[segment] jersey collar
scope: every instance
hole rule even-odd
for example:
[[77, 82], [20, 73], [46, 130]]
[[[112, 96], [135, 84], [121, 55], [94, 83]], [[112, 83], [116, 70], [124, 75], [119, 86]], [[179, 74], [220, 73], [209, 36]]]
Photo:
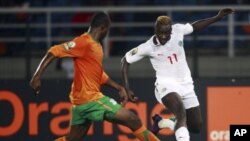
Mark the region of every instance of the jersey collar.
[[157, 37], [156, 36], [155, 34], [153, 37], [153, 42], [155, 46], [160, 46], [161, 45]]

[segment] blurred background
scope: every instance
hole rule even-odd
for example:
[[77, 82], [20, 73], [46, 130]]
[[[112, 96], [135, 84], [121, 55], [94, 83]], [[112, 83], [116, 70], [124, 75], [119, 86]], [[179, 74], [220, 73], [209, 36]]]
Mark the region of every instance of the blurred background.
[[[193, 22], [198, 19], [210, 17], [216, 15], [219, 9], [229, 6], [233, 8], [237, 11], [221, 21], [214, 24], [208, 28], [196, 34], [192, 34], [185, 37], [185, 47], [189, 63], [194, 77], [218, 77], [223, 76], [227, 77], [236, 76], [242, 77], [249, 76], [249, 71], [248, 58], [250, 54], [250, 22], [249, 1], [245, 0], [217, 1], [219, 0], [190, 0], [183, 2], [180, 0], [175, 1], [167, 0], [129, 0], [125, 1], [117, 0], [104, 0], [100, 1], [96, 0], [91, 1], [81, 0], [59, 0], [61, 1], [53, 0], [1, 0], [0, 21], [0, 51], [1, 63], [0, 78], [29, 78], [38, 62], [47, 50], [52, 45], [71, 40], [75, 37], [87, 31], [91, 15], [97, 11], [103, 10], [110, 14], [112, 21], [112, 26], [110, 34], [103, 44], [105, 55], [105, 66], [108, 72], [115, 76], [120, 76], [120, 59], [127, 51], [145, 41], [153, 35], [153, 25], [157, 16], [162, 15], [167, 15], [171, 17], [175, 23], [180, 23]], [[60, 60], [49, 69], [52, 73], [48, 73], [44, 76], [49, 78], [54, 77], [60, 78], [67, 77], [67, 72], [64, 68], [67, 70], [68, 62]], [[153, 71], [147, 62], [142, 61], [135, 69], [140, 69], [145, 71], [134, 71], [133, 75], [145, 77], [154, 75]]]
[[[40, 99], [31, 96], [31, 92], [28, 83], [35, 70], [46, 51], [53, 45], [64, 42], [69, 41], [87, 31], [89, 24], [90, 18], [96, 11], [105, 11], [110, 15], [112, 22], [110, 33], [103, 43], [105, 57], [104, 62], [105, 69], [110, 76], [121, 83], [121, 65], [120, 60], [126, 52], [149, 39], [154, 33], [153, 27], [156, 17], [160, 15], [167, 15], [171, 17], [174, 23], [182, 23], [193, 22], [200, 19], [215, 16], [220, 9], [227, 7], [235, 8], [235, 13], [212, 25], [200, 32], [191, 34], [185, 37], [184, 45], [189, 66], [191, 70], [196, 86], [196, 91], [200, 98], [204, 119], [204, 126], [201, 134], [193, 137], [197, 140], [228, 140], [229, 132], [228, 123], [233, 123], [230, 120], [221, 127], [211, 127], [206, 123], [209, 119], [208, 113], [209, 111], [208, 98], [209, 88], [214, 87], [225, 87], [232, 88], [236, 95], [236, 100], [239, 93], [245, 96], [243, 99], [248, 99], [250, 94], [250, 67], [249, 63], [250, 59], [250, 4], [249, 0], [172, 0], [0, 0], [0, 113], [1, 111], [0, 128], [0, 140], [15, 140], [20, 137], [24, 137], [24, 140], [51, 140], [57, 136], [65, 134], [68, 130], [68, 124], [62, 126], [63, 130], [59, 133], [52, 132], [54, 128], [50, 127], [52, 131], [48, 132], [45, 127], [34, 133], [30, 131], [32, 127], [30, 120], [30, 104], [48, 102], [46, 114], [42, 114], [38, 123], [44, 125], [49, 124], [49, 120], [53, 118], [51, 108], [62, 101], [68, 102], [68, 94], [73, 73], [71, 60], [67, 59], [62, 60], [58, 59], [51, 64], [43, 76], [46, 82], [43, 86], [43, 95]], [[156, 101], [152, 101], [154, 88], [154, 72], [148, 59], [145, 59], [131, 66], [130, 75], [132, 82], [132, 87], [139, 97], [142, 103], [146, 102], [148, 107], [145, 122], [151, 124], [150, 113], [155, 107]], [[16, 96], [21, 102], [24, 111], [23, 116], [23, 121], [17, 129], [15, 119], [20, 117], [16, 116], [14, 103], [12, 96]], [[241, 120], [244, 123], [250, 123], [249, 120], [238, 119], [242, 117], [250, 119], [250, 115], [243, 112], [241, 116], [237, 115], [236, 123]], [[106, 139], [111, 140], [126, 140], [124, 139], [117, 139], [120, 137], [105, 134]], [[103, 134], [93, 134], [89, 139], [97, 140], [103, 137]], [[227, 90], [223, 91], [214, 91], [211, 92], [218, 94], [232, 92]], [[173, 138], [169, 138], [163, 133], [162, 139], [174, 140]], [[11, 126], [11, 134], [1, 132], [10, 128]], [[243, 102], [241, 108], [250, 107]], [[135, 140], [133, 137], [125, 139], [130, 141]], [[104, 88], [108, 93], [113, 91]], [[222, 104], [218, 102], [218, 107]], [[16, 130], [12, 129], [16, 126]]]

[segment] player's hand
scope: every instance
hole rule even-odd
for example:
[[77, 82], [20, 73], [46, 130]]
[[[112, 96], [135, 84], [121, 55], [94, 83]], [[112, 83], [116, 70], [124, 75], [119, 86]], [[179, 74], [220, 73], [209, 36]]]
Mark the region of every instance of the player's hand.
[[138, 99], [139, 98], [135, 96], [133, 91], [129, 90], [127, 92], [128, 97], [131, 102], [136, 102]]
[[218, 14], [217, 16], [220, 18], [222, 18], [234, 12], [234, 10], [230, 8], [223, 8], [225, 9], [221, 9]]
[[30, 87], [32, 88], [36, 95], [38, 95], [40, 91], [41, 84], [41, 80], [39, 78], [33, 77], [30, 82]]
[[122, 87], [119, 91], [119, 95], [121, 99], [121, 105], [124, 107], [128, 101], [128, 97], [126, 91], [124, 87]]

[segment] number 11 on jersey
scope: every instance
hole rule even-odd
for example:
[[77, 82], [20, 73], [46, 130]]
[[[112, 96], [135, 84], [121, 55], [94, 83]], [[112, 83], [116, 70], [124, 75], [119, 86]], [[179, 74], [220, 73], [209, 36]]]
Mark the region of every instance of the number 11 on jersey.
[[[178, 54], [173, 53], [172, 55], [167, 57], [171, 64], [173, 64], [173, 60], [176, 62], [178, 62], [177, 55]], [[174, 59], [172, 59], [172, 58], [173, 58]]]

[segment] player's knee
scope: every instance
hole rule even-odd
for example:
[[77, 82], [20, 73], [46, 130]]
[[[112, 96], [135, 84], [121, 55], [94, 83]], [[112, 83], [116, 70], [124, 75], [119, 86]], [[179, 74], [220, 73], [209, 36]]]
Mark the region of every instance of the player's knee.
[[127, 119], [128, 125], [129, 125], [132, 130], [133, 128], [133, 130], [138, 128], [141, 127], [142, 123], [141, 125], [141, 121], [137, 115], [133, 114], [131, 114]]
[[136, 124], [141, 123], [141, 122], [138, 116], [134, 114], [132, 114], [129, 118], [130, 123]]

